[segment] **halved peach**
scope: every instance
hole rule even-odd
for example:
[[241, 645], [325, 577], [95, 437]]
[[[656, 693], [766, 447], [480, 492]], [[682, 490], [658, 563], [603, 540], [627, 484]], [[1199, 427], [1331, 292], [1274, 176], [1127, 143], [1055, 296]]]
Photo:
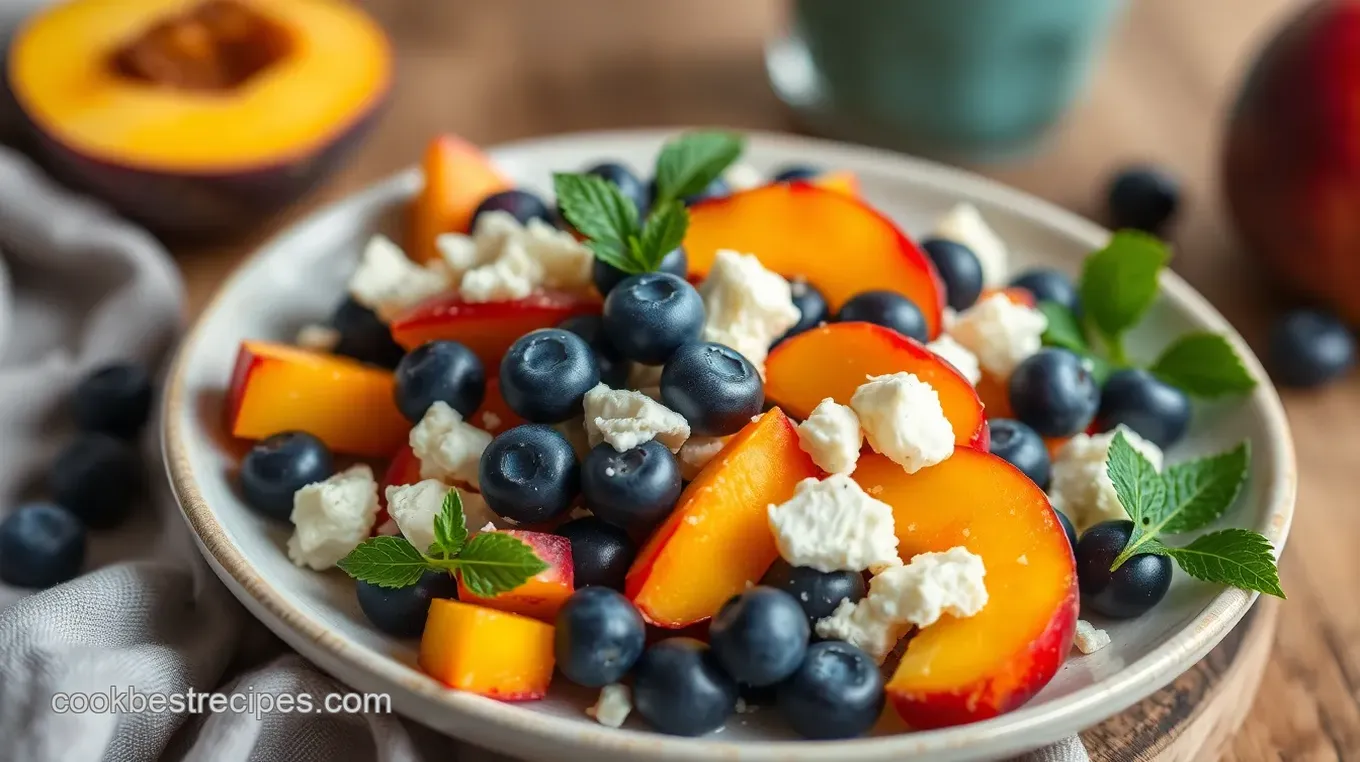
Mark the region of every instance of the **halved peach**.
[[819, 326], [782, 342], [771, 351], [766, 363], [766, 395], [796, 418], [805, 419], [822, 399], [829, 397], [842, 404], [848, 404], [855, 391], [870, 376], [907, 371], [936, 388], [945, 414], [954, 428], [956, 444], [986, 448], [986, 429], [983, 405], [971, 384], [955, 368], [918, 342], [882, 326], [860, 322], [843, 322]]
[[234, 437], [258, 440], [283, 431], [300, 430], [316, 436], [335, 452], [374, 457], [388, 457], [407, 439], [410, 426], [394, 404], [392, 373], [348, 358], [303, 350], [290, 346], [260, 341], [245, 341], [241, 344], [231, 380], [226, 403], [227, 427]]
[[431, 604], [419, 650], [419, 664], [422, 670], [449, 687], [505, 701], [539, 700], [546, 695], [554, 670], [554, 627], [534, 619], [450, 599], [434, 599]]
[[494, 376], [503, 355], [514, 341], [532, 330], [554, 326], [568, 317], [583, 314], [600, 314], [602, 304], [597, 299], [556, 292], [541, 292], [519, 300], [476, 303], [465, 302], [456, 293], [439, 296], [415, 306], [392, 320], [391, 329], [394, 340], [405, 349], [410, 350], [432, 340], [453, 340], [464, 344], [482, 360], [489, 376]]
[[414, 259], [420, 262], [431, 261], [439, 256], [434, 241], [439, 234], [451, 232], [467, 232], [473, 212], [486, 196], [511, 188], [509, 181], [495, 169], [488, 158], [474, 145], [454, 135], [441, 135], [431, 140], [427, 146], [422, 162], [424, 186], [414, 201], [411, 210], [411, 240], [407, 241], [407, 248]]
[[787, 501], [799, 481], [821, 473], [799, 445], [795, 428], [782, 411], [775, 407], [744, 427], [684, 491], [672, 513], [644, 545], [626, 577], [625, 591], [649, 623], [675, 630], [710, 618], [726, 600], [760, 579], [779, 554], [766, 519], [768, 505]]
[[880, 288], [900, 293], [914, 301], [926, 318], [929, 336], [935, 337], [940, 331], [944, 294], [942, 283], [930, 259], [885, 216], [851, 195], [805, 183], [777, 183], [698, 204], [690, 210], [690, 223], [684, 242], [691, 273], [707, 274], [719, 249], [731, 249], [755, 255], [764, 266], [787, 277], [801, 276], [821, 291], [833, 312], [858, 292]]
[[854, 197], [859, 197], [859, 182], [857, 177], [854, 173], [847, 170], [833, 170], [816, 176], [807, 180], [808, 183], [821, 188], [838, 192]]
[[906, 561], [918, 554], [963, 546], [982, 557], [986, 570], [987, 604], [977, 615], [964, 619], [945, 618], [914, 636], [886, 690], [897, 711], [908, 724], [917, 728], [935, 728], [983, 720], [1015, 709], [1034, 695], [1053, 677], [1072, 646], [1078, 607], [1077, 581], [1072, 551], [1045, 494], [1020, 471], [995, 455], [960, 446], [947, 461], [911, 474], [880, 454], [863, 455], [853, 476], [869, 494], [893, 507], [900, 556]]
[[[504, 529], [504, 533], [522, 540], [532, 548], [540, 558], [548, 564], [548, 568], [518, 587], [490, 598], [479, 597], [466, 587], [460, 575], [458, 582], [459, 600], [548, 622], [554, 621], [559, 608], [574, 591], [574, 568], [570, 541], [564, 537], [532, 531]], [[467, 527], [474, 532], [480, 527]]]

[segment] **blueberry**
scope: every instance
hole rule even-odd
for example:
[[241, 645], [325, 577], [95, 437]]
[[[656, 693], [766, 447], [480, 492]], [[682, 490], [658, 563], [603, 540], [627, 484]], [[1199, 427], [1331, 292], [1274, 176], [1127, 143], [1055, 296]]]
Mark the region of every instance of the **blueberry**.
[[778, 559], [765, 576], [761, 584], [783, 590], [795, 598], [811, 623], [831, 615], [838, 605], [846, 599], [856, 603], [866, 595], [867, 587], [862, 573], [843, 571], [823, 572], [811, 567], [793, 566]]
[[993, 419], [989, 422], [990, 436], [990, 452], [1002, 458], [1021, 471], [1042, 489], [1047, 489], [1050, 480], [1051, 464], [1049, 453], [1042, 437], [1030, 427], [1018, 421], [1010, 419]]
[[538, 423], [558, 423], [581, 414], [584, 394], [600, 382], [600, 371], [595, 354], [585, 339], [569, 331], [557, 328], [533, 330], [515, 341], [502, 359], [499, 374], [500, 391], [509, 408], [527, 421]]
[[983, 275], [980, 263], [975, 253], [968, 247], [955, 241], [939, 238], [931, 238], [923, 242], [922, 247], [935, 266], [945, 286], [948, 306], [961, 312], [975, 303], [983, 287]]
[[388, 326], [371, 310], [350, 298], [346, 298], [338, 306], [330, 319], [330, 324], [339, 334], [339, 340], [333, 353], [385, 368], [395, 369], [405, 354], [405, 350], [395, 342]]
[[790, 282], [790, 288], [794, 306], [799, 310], [800, 316], [798, 322], [785, 333], [776, 343], [811, 329], [828, 320], [830, 315], [828, 304], [820, 291], [802, 279], [795, 279]]
[[587, 586], [601, 586], [622, 591], [627, 572], [636, 556], [637, 547], [624, 529], [606, 522], [594, 515], [569, 521], [558, 527], [555, 533], [570, 540], [574, 572], [574, 583], [578, 589]]
[[639, 213], [640, 218], [645, 216], [649, 206], [649, 192], [647, 186], [627, 167], [621, 164], [613, 162], [607, 162], [596, 165], [586, 170], [585, 174], [595, 175], [612, 183], [617, 187], [625, 198], [633, 202]]
[[325, 444], [315, 436], [301, 431], [291, 431], [273, 435], [255, 444], [242, 460], [240, 470], [240, 484], [248, 505], [264, 515], [287, 522], [292, 512], [294, 493], [305, 485], [325, 480], [334, 473], [332, 456]]
[[906, 297], [892, 291], [877, 290], [863, 292], [853, 297], [842, 305], [836, 317], [839, 322], [856, 321], [869, 322], [889, 328], [901, 334], [922, 342], [928, 341], [928, 332], [924, 315], [916, 304]]
[[1282, 385], [1293, 387], [1313, 387], [1327, 383], [1341, 376], [1355, 365], [1357, 355], [1355, 338], [1343, 323], [1331, 314], [1322, 311], [1302, 309], [1287, 313], [1273, 325], [1270, 336], [1268, 354], [1272, 377]]
[[1102, 389], [1096, 424], [1099, 431], [1110, 431], [1121, 423], [1164, 450], [1180, 440], [1188, 430], [1191, 414], [1190, 398], [1182, 391], [1160, 380], [1145, 370], [1132, 368], [1117, 371], [1110, 375]]
[[782, 717], [795, 732], [808, 739], [836, 739], [851, 738], [861, 735], [874, 725], [883, 709], [886, 700], [879, 666], [861, 649], [842, 641], [823, 641], [810, 646], [802, 663], [789, 679], [777, 687], [777, 706]]
[[141, 466], [136, 452], [122, 440], [101, 433], [90, 433], [82, 435], [60, 452], [50, 468], [48, 478], [49, 488], [55, 502], [71, 511], [92, 528], [107, 528], [117, 525], [126, 517], [140, 485]]
[[664, 733], [683, 736], [697, 736], [719, 729], [734, 710], [739, 693], [736, 682], [724, 672], [713, 657], [707, 645], [691, 638], [673, 637], [656, 643], [646, 650], [635, 666], [633, 678], [634, 705], [639, 714], [655, 729]]
[[609, 292], [604, 304], [603, 323], [605, 335], [625, 358], [650, 365], [663, 365], [675, 350], [683, 344], [697, 341], [705, 319], [704, 304], [697, 291], [685, 279], [666, 273], [648, 273], [629, 277]]
[[686, 197], [682, 200], [685, 206], [690, 206], [706, 200], [724, 197], [731, 194], [731, 188], [723, 177], [718, 177], [714, 179], [698, 193]]
[[779, 170], [774, 176], [773, 182], [788, 182], [800, 180], [807, 180], [814, 179], [822, 173], [819, 169], [805, 165], [789, 165]]
[[764, 403], [764, 387], [759, 372], [751, 362], [737, 351], [721, 344], [704, 342], [684, 345], [675, 351], [663, 369], [660, 382], [660, 392], [663, 404], [684, 417], [689, 423], [693, 434], [699, 436], [724, 436], [736, 433], [761, 411]]
[[1175, 212], [1179, 201], [1179, 184], [1173, 177], [1158, 169], [1146, 166], [1136, 166], [1124, 169], [1114, 176], [1109, 187], [1107, 203], [1111, 224], [1115, 229], [1132, 228], [1158, 235]]
[[152, 378], [143, 366], [132, 363], [116, 363], [99, 368], [84, 378], [75, 388], [72, 398], [72, 410], [75, 423], [81, 430], [101, 432], [124, 438], [133, 438], [139, 433], [149, 417], [153, 395]]
[[1137, 617], [1151, 609], [1166, 595], [1172, 581], [1172, 563], [1169, 557], [1151, 554], [1140, 554], [1130, 557], [1114, 572], [1109, 571], [1113, 562], [1127, 544], [1134, 528], [1133, 521], [1116, 520], [1099, 523], [1086, 530], [1075, 547], [1078, 580], [1083, 600], [1083, 606], [1110, 618], [1124, 619]]
[[1063, 272], [1048, 268], [1036, 268], [1025, 271], [1011, 281], [1011, 286], [1025, 289], [1031, 293], [1037, 301], [1047, 301], [1059, 304], [1075, 314], [1080, 314], [1079, 295], [1071, 279]]
[[603, 587], [584, 587], [574, 592], [560, 608], [555, 622], [554, 647], [557, 667], [569, 681], [587, 687], [599, 687], [619, 681], [631, 670], [644, 651], [646, 630], [644, 621], [632, 603], [619, 592]]
[[1100, 388], [1086, 363], [1076, 354], [1064, 349], [1046, 348], [1022, 361], [1014, 370], [1009, 381], [1009, 400], [1016, 417], [1043, 437], [1068, 437], [1084, 431], [1094, 418], [1100, 402]]
[[[593, 264], [592, 276], [593, 282], [600, 294], [606, 296], [620, 283], [628, 278], [629, 274], [597, 258]], [[674, 275], [682, 279], [686, 277], [688, 268], [688, 260], [685, 250], [680, 246], [665, 255], [662, 260], [657, 271]]]
[[497, 515], [521, 523], [536, 523], [549, 520], [567, 511], [580, 490], [580, 470], [571, 445], [563, 435], [548, 425], [526, 424], [512, 428], [494, 438], [484, 451], [479, 464], [479, 480], [483, 498]]
[[431, 570], [424, 573], [414, 585], [397, 589], [385, 588], [362, 581], [357, 581], [356, 592], [359, 606], [371, 623], [380, 631], [396, 637], [411, 638], [421, 636], [432, 600], [438, 598], [449, 599], [457, 597], [457, 584], [453, 575], [445, 571]]
[[1072, 549], [1075, 551], [1078, 539], [1075, 528], [1070, 519], [1061, 511], [1055, 508], [1054, 511]]
[[709, 630], [709, 639], [713, 654], [729, 675], [739, 682], [756, 687], [771, 685], [782, 681], [798, 669], [806, 652], [811, 629], [806, 613], [796, 598], [783, 590], [765, 586], [756, 586], [728, 600], [713, 617]]
[[601, 381], [611, 388], [617, 389], [626, 387], [631, 365], [608, 340], [603, 334], [602, 319], [599, 315], [577, 315], [562, 321], [556, 327], [576, 334], [585, 340], [592, 350], [598, 367]]
[[586, 455], [581, 471], [581, 489], [587, 506], [599, 519], [627, 529], [644, 530], [653, 527], [671, 512], [681, 492], [682, 482], [678, 464], [671, 452], [657, 441], [652, 440], [620, 453], [607, 443], [598, 444]]
[[527, 224], [532, 219], [539, 219], [550, 224], [555, 224], [553, 212], [539, 196], [525, 190], [513, 189], [493, 194], [485, 198], [474, 211], [470, 224], [470, 229], [475, 231], [478, 217], [483, 213], [490, 211], [501, 211], [509, 213], [522, 225]]
[[86, 553], [86, 530], [80, 519], [70, 511], [58, 505], [44, 504], [32, 504], [18, 507], [0, 523], [0, 583], [27, 588], [47, 588], [74, 578], [80, 573]]
[[467, 419], [481, 405], [485, 392], [486, 380], [484, 368], [480, 360], [470, 349], [458, 342], [439, 340], [421, 345], [402, 358], [395, 371], [394, 395], [398, 408], [411, 423], [418, 423], [435, 401], [443, 401]]

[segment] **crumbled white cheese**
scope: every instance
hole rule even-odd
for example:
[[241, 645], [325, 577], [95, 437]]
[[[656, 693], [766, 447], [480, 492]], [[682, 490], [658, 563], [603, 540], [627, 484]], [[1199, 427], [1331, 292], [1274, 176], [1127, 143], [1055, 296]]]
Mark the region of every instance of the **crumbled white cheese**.
[[986, 223], [977, 208], [967, 203], [959, 203], [937, 222], [931, 237], [948, 239], [967, 246], [976, 256], [981, 267], [985, 286], [999, 287], [1007, 281], [1008, 263], [1008, 253], [1005, 244]]
[[1078, 620], [1076, 624], [1074, 644], [1082, 654], [1090, 654], [1100, 650], [1112, 642], [1106, 630], [1096, 628], [1090, 623], [1084, 620]]
[[484, 429], [491, 432], [494, 432], [501, 427], [503, 422], [500, 416], [491, 411], [483, 411], [480, 417], [480, 421]]
[[895, 621], [877, 616], [877, 612], [869, 607], [847, 599], [841, 601], [830, 616], [817, 621], [814, 628], [817, 635], [825, 639], [841, 640], [856, 646], [880, 664], [912, 627], [909, 623]]
[[680, 468], [682, 478], [686, 480], [693, 480], [706, 465], [721, 452], [729, 437], [707, 437], [700, 436], [689, 438], [676, 453]]
[[628, 687], [622, 684], [615, 683], [606, 685], [602, 688], [596, 703], [586, 710], [587, 714], [603, 725], [613, 728], [621, 727], [633, 708]]
[[1131, 445], [1148, 459], [1157, 470], [1161, 470], [1163, 463], [1163, 452], [1156, 446], [1122, 424], [1114, 430], [1096, 435], [1076, 434], [1059, 449], [1053, 462], [1050, 495], [1052, 502], [1070, 518], [1078, 532], [1103, 521], [1128, 518], [1107, 472], [1107, 460], [1110, 446], [1117, 432], [1123, 432]]
[[465, 422], [460, 414], [443, 401], [437, 401], [431, 405], [419, 423], [410, 430], [409, 443], [420, 464], [420, 474], [423, 479], [436, 479], [446, 482], [461, 482], [476, 487], [479, 483], [478, 470], [481, 454], [492, 440], [491, 434]]
[[531, 219], [527, 225], [521, 225], [508, 212], [494, 211], [479, 215], [476, 228], [468, 235], [453, 233], [438, 236], [436, 245], [448, 270], [459, 280], [460, 296], [468, 302], [521, 299], [542, 288], [579, 292], [587, 290], [592, 282], [593, 254], [571, 234], [538, 219]]
[[954, 450], [955, 435], [951, 424], [945, 415], [937, 392], [927, 383], [907, 371], [893, 374], [869, 377], [867, 382], [859, 387], [852, 396], [850, 406], [857, 415], [871, 448], [900, 465], [910, 474], [950, 458]]
[[834, 474], [848, 474], [853, 472], [859, 456], [863, 439], [859, 418], [850, 407], [836, 403], [833, 398], [824, 399], [813, 409], [808, 418], [798, 425], [797, 430], [800, 448], [811, 456], [814, 463], [824, 471]]
[[738, 192], [760, 187], [768, 183], [764, 174], [750, 164], [737, 162], [731, 165], [723, 174], [723, 179], [732, 192]]
[[997, 291], [959, 314], [949, 331], [951, 336], [961, 345], [976, 355], [981, 368], [999, 379], [1006, 379], [1018, 364], [1041, 349], [1043, 333], [1047, 327], [1047, 318], [1036, 309], [1013, 302], [1006, 294]]
[[298, 347], [309, 350], [321, 352], [332, 352], [340, 342], [341, 334], [337, 329], [329, 326], [317, 324], [309, 324], [304, 326], [298, 331], [295, 342]]
[[690, 435], [690, 427], [684, 417], [647, 396], [635, 391], [611, 389], [601, 382], [585, 394], [583, 403], [585, 430], [591, 447], [605, 441], [621, 453], [655, 438], [673, 452], [678, 451]]
[[323, 481], [307, 485], [295, 492], [290, 519], [294, 526], [294, 531], [287, 544], [288, 557], [298, 566], [321, 570], [332, 567], [368, 538], [373, 527], [379, 507], [376, 481], [370, 467], [360, 463]]
[[442, 261], [435, 261], [423, 267], [410, 260], [400, 247], [382, 235], [374, 235], [367, 244], [358, 267], [348, 283], [349, 293], [358, 303], [373, 310], [381, 317], [386, 320], [405, 309], [449, 289], [452, 283], [448, 269]]
[[895, 533], [892, 508], [866, 494], [856, 482], [847, 476], [837, 474], [820, 481], [815, 478], [804, 479], [797, 484], [793, 495], [784, 503], [767, 507], [768, 521], [781, 557], [791, 565], [815, 568], [822, 572], [880, 570], [902, 564], [897, 553], [898, 540]]
[[389, 514], [396, 523], [402, 535], [419, 551], [424, 552], [434, 543], [434, 523], [441, 510], [445, 498], [451, 487], [435, 479], [427, 479], [410, 485], [396, 485], [387, 487], [385, 495]]
[[971, 351], [948, 334], [941, 334], [937, 339], [929, 343], [926, 347], [938, 356], [948, 362], [964, 376], [972, 385], [976, 386], [980, 380], [982, 375], [978, 357]]
[[583, 461], [592, 448], [587, 434], [583, 417], [574, 417], [551, 426], [562, 435], [571, 446], [578, 459]]
[[763, 267], [755, 256], [730, 250], [718, 250], [713, 265], [699, 290], [705, 305], [706, 317], [701, 339], [728, 346], [745, 356], [753, 365], [762, 370], [770, 345], [797, 323], [801, 314], [793, 302], [789, 283], [781, 276]]

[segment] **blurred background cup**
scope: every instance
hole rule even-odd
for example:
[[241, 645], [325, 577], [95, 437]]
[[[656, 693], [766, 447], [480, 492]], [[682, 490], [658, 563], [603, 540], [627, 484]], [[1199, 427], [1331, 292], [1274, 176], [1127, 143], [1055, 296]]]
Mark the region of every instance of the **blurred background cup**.
[[1083, 89], [1126, 0], [792, 0], [789, 36], [770, 43], [766, 62], [774, 89], [808, 128], [830, 136], [958, 161], [985, 161], [1025, 152], [1057, 120]]

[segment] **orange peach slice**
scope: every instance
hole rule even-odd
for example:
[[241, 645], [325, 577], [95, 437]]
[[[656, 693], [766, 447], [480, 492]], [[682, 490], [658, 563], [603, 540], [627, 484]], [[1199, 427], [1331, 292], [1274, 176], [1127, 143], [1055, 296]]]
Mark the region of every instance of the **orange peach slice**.
[[[520, 586], [490, 598], [479, 597], [466, 587], [460, 577], [458, 582], [459, 600], [548, 622], [554, 621], [559, 608], [574, 591], [574, 570], [570, 541], [564, 537], [526, 530], [507, 530], [503, 533], [516, 537], [530, 546], [542, 560], [548, 564], [548, 568]], [[480, 527], [467, 527], [475, 532]]]
[[372, 457], [388, 457], [407, 440], [410, 425], [394, 405], [393, 373], [343, 357], [316, 353], [289, 346], [259, 341], [246, 341], [241, 344], [227, 396], [226, 412], [228, 427], [233, 436], [258, 440], [283, 431], [302, 430], [319, 438], [335, 452]]
[[1006, 381], [984, 371], [976, 388], [976, 393], [983, 404], [987, 418], [1013, 418], [1014, 414], [1009, 401], [1009, 394], [1008, 385]]
[[569, 317], [581, 314], [600, 314], [602, 304], [597, 300], [562, 293], [541, 292], [519, 300], [476, 303], [465, 302], [456, 294], [439, 296], [414, 307], [393, 319], [391, 329], [394, 340], [408, 351], [432, 340], [451, 340], [460, 342], [473, 351], [482, 361], [490, 378], [495, 376], [501, 359], [511, 344], [529, 331], [554, 326]]
[[794, 425], [777, 407], [745, 426], [683, 492], [673, 512], [644, 545], [626, 577], [625, 591], [649, 623], [672, 630], [709, 619], [725, 601], [761, 578], [778, 554], [768, 523], [766, 506], [788, 500], [800, 480], [820, 474], [810, 457], [800, 449]]
[[854, 197], [859, 197], [859, 182], [857, 176], [852, 172], [845, 170], [835, 170], [823, 173], [807, 180], [806, 182], [821, 188], [838, 192]]
[[439, 257], [434, 241], [439, 234], [451, 232], [467, 232], [473, 212], [487, 196], [510, 188], [511, 184], [497, 171], [486, 156], [475, 146], [456, 136], [444, 135], [435, 138], [428, 144], [422, 162], [424, 185], [411, 208], [411, 240], [406, 243], [413, 258], [423, 263]]
[[554, 670], [554, 628], [537, 620], [449, 599], [435, 599], [431, 604], [419, 651], [419, 666], [429, 675], [450, 687], [504, 701], [518, 701], [540, 699], [546, 695]]
[[1049, 682], [1071, 649], [1078, 609], [1078, 595], [1073, 555], [1060, 524], [1044, 493], [1019, 471], [995, 455], [960, 446], [948, 460], [910, 475], [894, 462], [873, 453], [862, 457], [852, 477], [870, 494], [893, 507], [900, 554], [905, 561], [922, 552], [940, 552], [959, 545], [983, 557], [989, 600], [977, 615], [964, 619], [945, 618], [915, 635], [885, 690], [903, 720], [915, 728], [934, 728], [984, 720], [1019, 707]]
[[907, 371], [928, 383], [937, 391], [946, 416], [953, 425], [956, 444], [986, 447], [986, 431], [983, 405], [971, 384], [952, 366], [918, 342], [882, 326], [858, 321], [819, 326], [782, 342], [771, 351], [766, 363], [766, 395], [796, 418], [806, 418], [822, 399], [829, 397], [842, 404], [848, 404], [856, 389], [870, 376]]
[[787, 277], [801, 276], [821, 291], [833, 312], [854, 295], [869, 289], [889, 289], [910, 298], [923, 311], [931, 338], [939, 333], [944, 302], [942, 283], [931, 261], [890, 220], [858, 199], [844, 193], [805, 183], [778, 183], [697, 204], [690, 211], [690, 224], [684, 241], [691, 273], [707, 274], [719, 249], [733, 249], [756, 256], [764, 266]]

